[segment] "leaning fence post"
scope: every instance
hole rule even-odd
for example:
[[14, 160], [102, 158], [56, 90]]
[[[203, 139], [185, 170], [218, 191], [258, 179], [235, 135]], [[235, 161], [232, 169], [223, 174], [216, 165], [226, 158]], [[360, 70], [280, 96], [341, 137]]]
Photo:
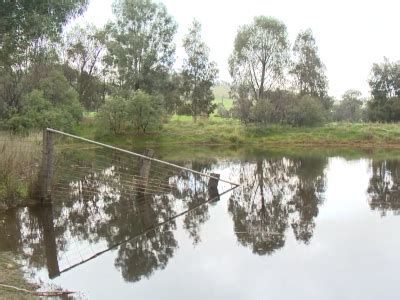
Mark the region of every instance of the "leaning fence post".
[[210, 176], [213, 176], [209, 179], [208, 186], [208, 195], [210, 199], [216, 199], [212, 201], [214, 202], [219, 200], [219, 198], [218, 185], [220, 177], [220, 174], [216, 173], [211, 173]]
[[41, 186], [41, 202], [51, 202], [51, 191], [53, 171], [53, 156], [54, 146], [53, 133], [44, 128], [43, 133], [43, 143], [42, 160], [40, 184]]
[[[140, 178], [139, 179], [139, 183], [140, 181], [139, 187], [144, 191], [146, 188], [149, 176], [150, 176], [151, 162], [151, 160], [144, 158], [140, 158], [139, 163], [139, 169], [140, 167], [139, 174]], [[153, 158], [154, 154], [154, 150], [150, 149], [145, 149], [143, 155], [150, 158]]]

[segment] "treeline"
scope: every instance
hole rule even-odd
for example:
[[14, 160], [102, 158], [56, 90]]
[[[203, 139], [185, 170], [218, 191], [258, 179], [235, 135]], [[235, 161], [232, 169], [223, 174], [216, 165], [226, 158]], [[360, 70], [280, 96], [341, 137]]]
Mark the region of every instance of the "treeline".
[[177, 30], [177, 24], [167, 11], [164, 5], [147, 0], [116, 0], [112, 6], [116, 21], [107, 23], [102, 29], [91, 25], [81, 26], [77, 25], [63, 32], [63, 28], [74, 18], [86, 10], [89, 1], [81, 0], [62, 1], [54, 0], [39, 0], [35, 1], [1, 2], [0, 79], [0, 119], [2, 128], [16, 131], [49, 126], [68, 130], [82, 118], [84, 111], [98, 111], [96, 117], [101, 128], [117, 133], [131, 129], [144, 132], [150, 128], [159, 128], [166, 117], [177, 112], [197, 116], [209, 116], [214, 109], [212, 88], [218, 73], [215, 63], [209, 60], [209, 49], [201, 38], [201, 24], [194, 20], [182, 42], [186, 55], [181, 70], [175, 71], [173, 67], [175, 60], [175, 45], [173, 40]]
[[186, 55], [180, 70], [174, 70], [175, 50], [174, 38], [177, 31], [177, 24], [164, 5], [150, 0], [116, 0], [113, 5], [115, 20], [100, 28], [90, 25], [64, 28], [76, 17], [82, 14], [88, 6], [88, 0], [72, 0], [68, 1], [48, 0], [27, 1], [4, 1], [0, 2], [0, 128], [16, 131], [29, 130], [33, 128], [52, 127], [69, 130], [81, 119], [85, 111], [95, 111], [99, 129], [117, 134], [131, 130], [144, 131], [160, 128], [170, 115], [177, 114], [192, 115], [195, 121], [199, 116], [209, 117], [215, 111], [223, 117], [235, 117], [246, 123], [281, 123], [299, 126], [309, 126], [331, 121], [398, 121], [400, 117], [400, 63], [393, 63], [386, 60], [381, 64], [374, 64], [369, 80], [372, 98], [368, 100], [362, 99], [359, 92], [351, 90], [345, 93], [342, 101], [336, 102], [328, 94], [328, 83], [325, 66], [319, 57], [315, 39], [310, 29], [299, 32], [292, 46], [288, 38], [286, 26], [280, 21], [270, 17], [256, 17], [252, 23], [239, 27], [234, 43], [234, 49], [229, 59], [229, 70], [232, 78], [231, 95], [236, 103], [230, 112], [223, 107], [216, 108], [212, 88], [216, 81], [218, 72], [216, 64], [209, 59], [209, 49], [201, 38], [201, 24], [194, 20], [182, 42]]
[[399, 121], [400, 91], [400, 62], [392, 63], [386, 59], [383, 63], [373, 65], [369, 80], [371, 91], [371, 99], [362, 99], [360, 91], [348, 90], [339, 102], [328, 95], [328, 81], [325, 73], [326, 69], [318, 54], [318, 50], [315, 39], [310, 29], [300, 32], [297, 36], [292, 47], [289, 41], [286, 26], [280, 21], [270, 17], [255, 17], [252, 23], [239, 28], [234, 44], [234, 50], [229, 60], [230, 74], [233, 80], [232, 87], [232, 95], [237, 103], [230, 113], [220, 107], [220, 115], [237, 117], [245, 123], [281, 123], [302, 126], [316, 125], [331, 121], [348, 121], [352, 122], [371, 121], [381, 121], [386, 122]]

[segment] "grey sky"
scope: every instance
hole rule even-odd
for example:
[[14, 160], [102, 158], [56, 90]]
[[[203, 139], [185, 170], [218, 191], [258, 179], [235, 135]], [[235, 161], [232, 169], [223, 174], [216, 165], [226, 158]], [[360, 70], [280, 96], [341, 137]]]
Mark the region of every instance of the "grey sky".
[[[392, 60], [400, 59], [399, 17], [400, 1], [392, 0], [369, 1], [341, 0], [332, 1], [312, 0], [243, 0], [239, 1], [219, 0], [162, 0], [169, 12], [176, 20], [179, 26], [176, 38], [177, 50], [177, 67], [179, 67], [183, 54], [181, 46], [182, 38], [194, 17], [201, 22], [203, 27], [203, 38], [210, 48], [211, 52], [211, 57], [218, 65], [220, 72], [220, 79], [230, 81], [227, 62], [232, 49], [235, 36], [239, 26], [251, 22], [254, 16], [261, 15], [273, 16], [284, 22], [288, 29], [290, 39], [292, 43], [300, 29], [312, 28], [319, 50], [320, 56], [327, 68], [327, 75], [329, 80], [330, 94], [336, 97], [341, 96], [344, 91], [351, 88], [361, 90], [366, 97], [369, 92], [367, 80], [373, 62], [382, 62], [384, 55]], [[80, 21], [92, 22], [99, 26], [103, 25], [108, 19], [112, 18], [111, 5], [113, 0], [91, 0], [88, 10]]]

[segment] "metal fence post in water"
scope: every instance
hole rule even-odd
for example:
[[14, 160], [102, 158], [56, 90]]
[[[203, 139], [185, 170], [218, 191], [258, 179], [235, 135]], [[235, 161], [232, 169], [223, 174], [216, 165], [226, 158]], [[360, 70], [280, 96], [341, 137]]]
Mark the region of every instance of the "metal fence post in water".
[[54, 134], [46, 129], [43, 129], [43, 144], [42, 159], [42, 163], [40, 175], [40, 186], [41, 186], [40, 190], [41, 194], [40, 197], [42, 202], [51, 202], [51, 191], [53, 171], [53, 163], [54, 141]]

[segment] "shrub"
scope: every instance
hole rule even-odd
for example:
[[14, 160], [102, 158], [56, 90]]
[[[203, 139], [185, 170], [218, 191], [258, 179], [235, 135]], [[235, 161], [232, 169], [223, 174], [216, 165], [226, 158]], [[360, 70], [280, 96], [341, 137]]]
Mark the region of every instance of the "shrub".
[[41, 128], [50, 127], [62, 130], [71, 130], [72, 126], [79, 121], [82, 115], [83, 111], [77, 99], [73, 101], [68, 105], [67, 104], [55, 106], [49, 100], [45, 98], [42, 91], [38, 90], [33, 90], [33, 91], [25, 95], [23, 100], [24, 104], [23, 108], [21, 112], [12, 116], [7, 122], [7, 127], [14, 131], [26, 131], [35, 128]]
[[288, 110], [287, 121], [290, 124], [296, 126], [314, 126], [319, 125], [325, 122], [326, 118], [326, 113], [323, 106], [318, 98], [316, 98], [309, 96], [304, 96], [295, 101], [294, 101]]
[[161, 96], [150, 95], [142, 91], [138, 90], [130, 95], [128, 99], [127, 104], [128, 119], [133, 126], [136, 130], [145, 133], [147, 129], [161, 129], [163, 119], [165, 115], [164, 110], [163, 100]]
[[52, 71], [49, 76], [39, 81], [39, 89], [35, 89], [24, 95], [22, 103], [22, 109], [18, 112], [14, 112], [6, 122], [6, 127], [14, 131], [26, 131], [32, 129], [40, 129], [46, 127], [50, 127], [62, 130], [71, 130], [72, 126], [82, 118], [83, 113], [83, 109], [78, 99], [78, 94], [70, 87], [63, 74], [57, 71]]
[[105, 103], [101, 106], [97, 115], [96, 116], [96, 121], [98, 128], [102, 131], [110, 131], [114, 134], [118, 134], [122, 133], [131, 127], [138, 131], [145, 133], [148, 129], [161, 129], [165, 114], [162, 96], [154, 96], [138, 90], [138, 91], [131, 93], [125, 98], [118, 96], [108, 98]]
[[124, 124], [127, 119], [127, 110], [126, 112], [127, 106], [126, 101], [124, 98], [117, 96], [113, 97], [109, 97], [105, 102], [100, 108], [96, 116], [96, 121], [98, 128], [102, 131], [106, 131], [106, 132], [110, 131], [115, 134], [118, 134], [122, 132], [124, 128]]
[[394, 122], [400, 121], [400, 97], [392, 97], [388, 99], [373, 99], [368, 102], [368, 117], [370, 121]]
[[233, 117], [237, 118], [242, 122], [246, 124], [250, 123], [253, 121], [252, 116], [252, 108], [253, 106], [252, 101], [246, 98], [240, 98], [235, 101], [235, 104], [232, 110], [233, 116]]
[[223, 104], [218, 104], [217, 109], [217, 115], [221, 117], [222, 118], [229, 118], [231, 117], [231, 113], [228, 109], [227, 110]]
[[333, 119], [336, 121], [359, 122], [365, 119], [365, 112], [363, 106], [363, 102], [361, 99], [361, 92], [354, 90], [349, 90], [344, 93], [341, 101], [333, 106]]

